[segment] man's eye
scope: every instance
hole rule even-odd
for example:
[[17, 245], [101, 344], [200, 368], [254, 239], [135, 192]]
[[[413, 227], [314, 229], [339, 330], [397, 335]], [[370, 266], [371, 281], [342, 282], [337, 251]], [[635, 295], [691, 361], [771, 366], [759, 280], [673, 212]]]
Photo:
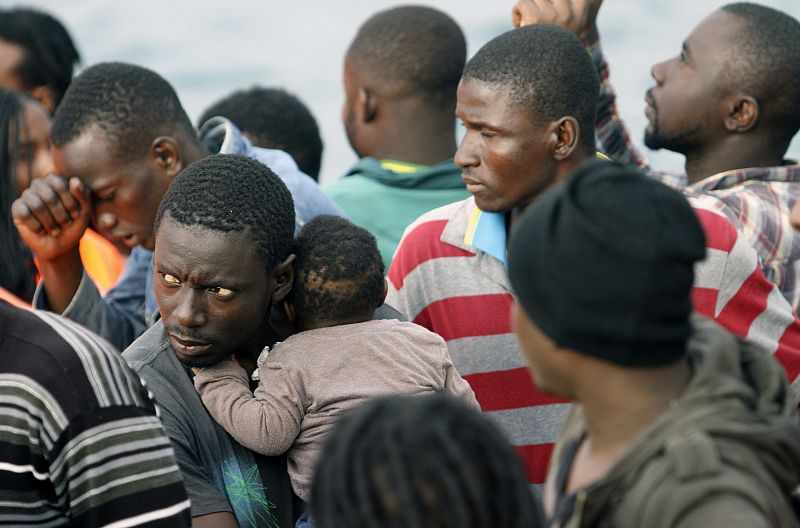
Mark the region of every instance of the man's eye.
[[115, 195], [115, 190], [111, 190], [109, 191], [103, 191], [99, 193], [97, 193], [96, 198], [99, 201], [103, 202], [107, 202], [112, 201]]
[[161, 273], [161, 277], [163, 282], [169, 285], [180, 285], [180, 281], [178, 278], [173, 275], [166, 273]]
[[212, 287], [207, 290], [211, 293], [221, 298], [228, 298], [234, 295], [234, 291], [223, 287]]

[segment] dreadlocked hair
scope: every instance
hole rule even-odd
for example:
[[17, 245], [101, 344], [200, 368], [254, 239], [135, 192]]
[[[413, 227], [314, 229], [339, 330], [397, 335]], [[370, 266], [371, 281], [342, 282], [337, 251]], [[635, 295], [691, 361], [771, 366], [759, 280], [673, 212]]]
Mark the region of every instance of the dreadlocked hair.
[[538, 504], [531, 492], [519, 458], [497, 427], [485, 417], [448, 396], [437, 394], [422, 396], [391, 396], [374, 400], [341, 418], [323, 446], [315, 472], [311, 493], [311, 511], [315, 524], [320, 528], [348, 527], [353, 528], [401, 527], [406, 528], [457, 527], [532, 528], [544, 526]]
[[384, 266], [374, 237], [367, 231], [344, 218], [328, 215], [322, 215], [316, 217], [303, 226], [295, 243], [295, 252], [297, 259], [295, 267], [295, 281], [289, 300], [303, 322], [333, 320], [363, 316], [369, 319], [375, 309], [381, 305], [384, 297]]
[[31, 253], [24, 244], [12, 220], [11, 206], [17, 195], [15, 168], [19, 152], [19, 139], [21, 135], [21, 129], [25, 124], [22, 96], [12, 91], [0, 89], [0, 266], [0, 287], [27, 301], [32, 299], [35, 288], [35, 279], [36, 271]]

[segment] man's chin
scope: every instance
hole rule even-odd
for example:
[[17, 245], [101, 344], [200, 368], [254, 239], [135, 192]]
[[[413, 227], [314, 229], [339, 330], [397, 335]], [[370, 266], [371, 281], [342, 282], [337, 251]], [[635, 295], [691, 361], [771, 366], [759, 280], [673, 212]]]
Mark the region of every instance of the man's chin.
[[181, 363], [188, 368], [202, 368], [214, 366], [227, 358], [230, 354], [225, 354], [217, 356], [183, 356], [176, 352], [176, 355]]
[[649, 129], [645, 131], [644, 140], [644, 144], [648, 149], [653, 150], [659, 150], [663, 147], [663, 143], [658, 135], [652, 132]]

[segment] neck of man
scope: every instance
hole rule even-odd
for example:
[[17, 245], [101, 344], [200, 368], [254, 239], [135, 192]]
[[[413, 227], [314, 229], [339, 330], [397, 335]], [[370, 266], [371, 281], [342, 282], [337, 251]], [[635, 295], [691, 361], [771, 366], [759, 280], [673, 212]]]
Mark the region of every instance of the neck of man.
[[629, 446], [636, 437], [668, 409], [689, 382], [691, 374], [687, 361], [683, 360], [666, 366], [650, 368], [624, 368], [600, 362], [600, 367], [592, 369], [591, 379], [581, 384], [575, 399], [581, 406], [587, 429], [587, 448], [590, 456], [618, 458]]
[[[541, 193], [545, 192], [552, 187], [566, 180], [578, 166], [591, 157], [591, 155], [580, 150], [576, 149], [569, 158], [555, 163], [552, 176], [549, 183], [545, 187], [541, 189], [533, 196], [519, 204], [506, 214], [506, 227], [508, 233], [515, 222], [535, 200]], [[510, 241], [510, 236], [507, 240]]]
[[685, 170], [690, 183], [695, 183], [714, 175], [728, 171], [753, 167], [771, 167], [781, 165], [783, 158], [789, 145], [761, 135], [732, 135], [718, 143], [700, 146], [682, 153], [686, 156], [685, 165]]
[[195, 162], [207, 157], [212, 154], [197, 138], [192, 138], [191, 140], [185, 141], [182, 149], [184, 158], [184, 168]]
[[381, 160], [386, 159], [428, 166], [437, 164], [453, 158], [456, 148], [454, 110], [448, 114], [440, 109], [433, 111], [410, 97], [392, 102], [382, 107], [383, 114], [380, 123], [376, 123], [376, 129], [371, 133], [372, 143], [368, 151], [362, 154]]

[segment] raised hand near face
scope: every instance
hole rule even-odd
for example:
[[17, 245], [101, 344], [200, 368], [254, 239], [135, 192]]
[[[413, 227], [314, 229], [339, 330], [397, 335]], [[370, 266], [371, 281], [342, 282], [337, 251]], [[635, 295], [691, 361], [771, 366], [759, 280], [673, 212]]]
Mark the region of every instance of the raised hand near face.
[[512, 10], [512, 23], [516, 28], [533, 24], [550, 24], [559, 26], [571, 32], [577, 36], [581, 36], [589, 32], [595, 25], [597, 15], [603, 0], [518, 0]]
[[35, 179], [31, 184], [12, 205], [12, 217], [23, 241], [40, 262], [53, 260], [71, 251], [76, 251], [81, 238], [89, 224], [91, 213], [91, 207], [88, 191], [79, 179], [73, 178], [68, 181], [59, 176], [52, 174], [43, 179]]

